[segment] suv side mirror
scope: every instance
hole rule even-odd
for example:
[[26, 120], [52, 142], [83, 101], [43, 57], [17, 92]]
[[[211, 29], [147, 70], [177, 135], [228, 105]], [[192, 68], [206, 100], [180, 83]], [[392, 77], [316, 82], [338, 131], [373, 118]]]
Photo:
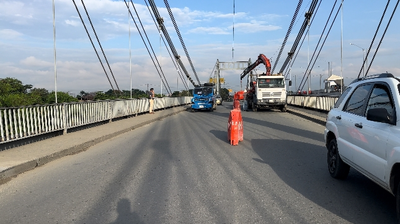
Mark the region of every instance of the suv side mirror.
[[367, 120], [369, 120], [379, 122], [392, 124], [391, 117], [387, 111], [386, 109], [382, 108], [372, 108], [374, 109], [369, 109], [367, 112]]

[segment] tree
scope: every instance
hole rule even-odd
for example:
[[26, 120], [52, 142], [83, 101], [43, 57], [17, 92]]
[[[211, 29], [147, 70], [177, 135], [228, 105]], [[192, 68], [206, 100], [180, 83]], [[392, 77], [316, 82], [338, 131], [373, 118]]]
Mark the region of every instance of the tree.
[[34, 104], [43, 104], [48, 101], [47, 100], [47, 99], [49, 95], [49, 91], [43, 88], [33, 88], [32, 90], [31, 88], [30, 94], [32, 98], [36, 98], [37, 100], [38, 101]]
[[172, 95], [172, 97], [176, 97], [180, 96], [180, 92], [178, 91], [174, 91]]
[[[79, 100], [76, 98], [71, 96], [67, 93], [63, 92], [57, 92], [57, 102], [59, 103], [72, 102], [76, 102]], [[47, 103], [50, 104], [54, 104], [55, 102], [55, 93], [53, 90], [49, 95], [47, 99]]]
[[189, 91], [187, 90], [182, 90], [181, 96], [190, 96], [191, 95]]
[[[110, 99], [111, 96], [102, 92], [103, 91], [100, 91], [96, 92], [96, 94], [94, 98], [94, 100], [105, 100]], [[114, 96], [111, 97], [114, 98]]]
[[32, 88], [32, 85], [28, 84], [27, 85], [23, 85], [21, 81], [17, 79], [13, 78], [7, 77], [8, 78], [0, 79], [0, 95], [11, 94], [23, 93], [23, 94], [27, 93], [27, 90]]
[[223, 100], [226, 101], [229, 97], [229, 90], [225, 88], [221, 88], [220, 90], [220, 94]]

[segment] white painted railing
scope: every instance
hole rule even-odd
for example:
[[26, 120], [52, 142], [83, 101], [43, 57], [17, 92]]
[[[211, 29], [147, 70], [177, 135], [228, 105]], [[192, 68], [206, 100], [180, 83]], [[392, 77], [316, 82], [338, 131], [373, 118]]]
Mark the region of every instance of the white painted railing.
[[[0, 108], [0, 136], [1, 134], [0, 144], [53, 132], [63, 130], [65, 134], [68, 129], [95, 123], [114, 119], [137, 114], [144, 113], [149, 111], [149, 104], [148, 99], [131, 99], [130, 100], [100, 101], [57, 104], [37, 106], [31, 106], [15, 108]], [[191, 97], [166, 97], [155, 99], [154, 110], [189, 104], [191, 103]]]
[[338, 98], [337, 96], [291, 96], [287, 96], [287, 103], [290, 105], [300, 106], [302, 107], [316, 109], [321, 110], [328, 111], [333, 108], [334, 105]]

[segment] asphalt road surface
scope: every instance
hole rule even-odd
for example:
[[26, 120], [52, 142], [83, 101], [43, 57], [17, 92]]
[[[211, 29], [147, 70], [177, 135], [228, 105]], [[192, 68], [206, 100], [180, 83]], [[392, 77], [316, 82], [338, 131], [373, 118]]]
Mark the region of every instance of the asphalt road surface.
[[361, 223], [396, 223], [395, 204], [394, 197], [352, 169], [346, 181], [341, 181], [331, 178], [327, 170], [326, 151], [323, 141], [323, 126], [288, 113], [276, 111], [242, 112], [244, 127], [244, 140], [234, 147], [227, 142], [227, 123], [232, 103], [225, 103], [213, 112], [184, 112], [150, 124], [99, 144], [82, 153], [65, 157], [23, 174], [0, 186], [0, 223]]

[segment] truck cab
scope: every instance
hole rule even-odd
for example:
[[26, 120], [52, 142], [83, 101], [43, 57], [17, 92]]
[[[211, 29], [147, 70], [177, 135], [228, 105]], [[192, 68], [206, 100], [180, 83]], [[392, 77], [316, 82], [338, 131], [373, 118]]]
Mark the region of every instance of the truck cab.
[[192, 102], [192, 106], [191, 107], [192, 111], [201, 110], [205, 110], [212, 111], [216, 109], [216, 103], [215, 92], [215, 88], [214, 84], [210, 83], [204, 83], [206, 84], [200, 86], [196, 86], [193, 90], [193, 97], [191, 101]]
[[287, 95], [285, 77], [279, 73], [274, 75], [268, 75], [270, 76], [262, 75], [257, 75], [256, 82], [252, 82], [249, 84], [254, 86], [254, 93], [252, 97], [252, 102], [248, 102], [255, 112], [259, 108], [276, 108], [282, 111], [286, 111], [286, 106], [287, 102], [286, 101]]

